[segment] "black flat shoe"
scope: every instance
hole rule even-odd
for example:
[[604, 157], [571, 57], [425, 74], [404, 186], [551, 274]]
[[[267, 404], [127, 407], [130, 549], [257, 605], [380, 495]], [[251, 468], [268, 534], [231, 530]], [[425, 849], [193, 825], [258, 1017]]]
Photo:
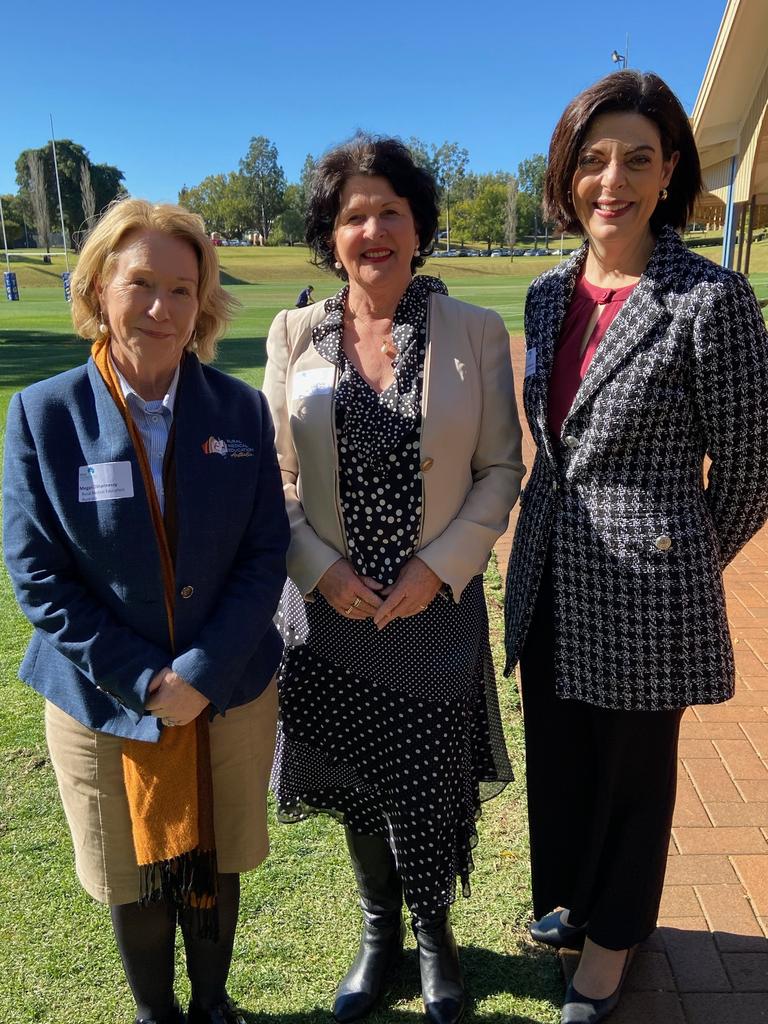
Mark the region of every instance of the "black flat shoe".
[[586, 925], [577, 927], [562, 923], [559, 911], [553, 911], [528, 926], [529, 933], [535, 941], [549, 945], [556, 948], [579, 949], [583, 946], [586, 936]]
[[202, 1009], [191, 1002], [188, 1011], [187, 1024], [246, 1024], [245, 1019], [231, 999], [228, 996], [224, 1002], [209, 1010]]
[[178, 1003], [178, 1001], [174, 1000], [174, 1005], [170, 1013], [160, 1018], [135, 1018], [135, 1024], [186, 1024], [186, 1018]]
[[621, 977], [615, 991], [609, 996], [603, 999], [590, 999], [578, 992], [571, 981], [567, 987], [561, 1017], [561, 1024], [595, 1024], [606, 1019], [618, 1005], [623, 987], [634, 955], [634, 947], [628, 951]]

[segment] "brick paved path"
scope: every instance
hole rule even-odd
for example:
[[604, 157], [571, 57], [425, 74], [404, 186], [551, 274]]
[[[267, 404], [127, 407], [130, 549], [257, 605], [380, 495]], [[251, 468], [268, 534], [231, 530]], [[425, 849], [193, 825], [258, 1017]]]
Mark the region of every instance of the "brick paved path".
[[[728, 704], [688, 709], [683, 719], [680, 746], [678, 794], [670, 854], [658, 928], [635, 959], [620, 1008], [610, 1018], [611, 1024], [768, 1024], [768, 734], [768, 526], [751, 541], [725, 572], [728, 610], [736, 654], [737, 694]], [[520, 411], [524, 356], [522, 340], [511, 340]], [[502, 573], [506, 567], [516, 514], [509, 532], [499, 542], [496, 549]], [[533, 459], [533, 444], [526, 431], [523, 460], [530, 469]], [[575, 959], [568, 955], [563, 959], [566, 975], [575, 968]]]

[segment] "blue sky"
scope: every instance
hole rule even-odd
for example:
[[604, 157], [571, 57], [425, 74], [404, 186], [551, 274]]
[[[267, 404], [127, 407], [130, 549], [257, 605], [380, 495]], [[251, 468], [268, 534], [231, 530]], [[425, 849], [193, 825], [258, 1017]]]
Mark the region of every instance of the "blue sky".
[[545, 150], [556, 119], [570, 96], [611, 69], [611, 50], [623, 51], [629, 33], [629, 65], [661, 73], [691, 112], [725, 5], [725, 0], [639, 0], [624, 4], [595, 0], [399, 0], [317, 3], [306, 0], [218, 0], [99, 1], [6, 0], [3, 15], [3, 99], [0, 105], [0, 193], [16, 192], [14, 162], [21, 150], [46, 144], [51, 112], [57, 136], [84, 144], [94, 162], [114, 163], [124, 171], [129, 192], [159, 201], [175, 201], [181, 185], [195, 185], [208, 174], [235, 170], [253, 135], [267, 135], [276, 145], [288, 180], [296, 180], [307, 152], [317, 155], [358, 128], [433, 142], [457, 141], [468, 149], [473, 171], [515, 170], [522, 157]]

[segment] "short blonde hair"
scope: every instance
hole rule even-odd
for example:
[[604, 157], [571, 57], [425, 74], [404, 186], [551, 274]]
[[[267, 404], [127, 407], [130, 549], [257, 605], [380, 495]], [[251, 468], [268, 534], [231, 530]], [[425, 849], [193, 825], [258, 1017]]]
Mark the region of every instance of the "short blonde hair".
[[100, 337], [101, 308], [96, 286], [98, 281], [108, 280], [117, 258], [121, 242], [127, 234], [139, 230], [154, 230], [187, 241], [196, 252], [199, 271], [198, 296], [198, 313], [194, 333], [186, 349], [195, 352], [202, 361], [209, 363], [215, 356], [217, 341], [224, 333], [239, 303], [221, 287], [218, 257], [201, 218], [180, 206], [169, 204], [152, 204], [144, 199], [126, 198], [116, 202], [111, 206], [88, 236], [72, 276], [72, 316], [75, 329], [85, 339], [95, 340]]

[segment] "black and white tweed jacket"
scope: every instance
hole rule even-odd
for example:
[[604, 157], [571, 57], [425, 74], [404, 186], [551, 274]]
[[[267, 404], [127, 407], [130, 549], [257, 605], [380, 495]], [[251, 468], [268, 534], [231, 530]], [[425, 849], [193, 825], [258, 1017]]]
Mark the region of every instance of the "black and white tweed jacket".
[[[526, 638], [547, 553], [551, 550], [554, 590], [556, 679], [558, 695], [613, 709], [666, 709], [727, 700], [734, 691], [734, 663], [725, 610], [722, 570], [768, 518], [768, 333], [747, 279], [689, 251], [671, 228], [664, 228], [644, 274], [608, 330], [584, 378], [558, 438], [552, 438], [547, 423], [548, 389], [554, 351], [586, 246], [565, 263], [536, 279], [527, 296], [525, 319], [528, 358], [524, 392], [525, 411], [538, 450], [521, 499], [521, 512], [509, 564], [505, 605], [507, 674], [515, 667]], [[705, 483], [703, 472], [705, 454], [712, 460]]]

